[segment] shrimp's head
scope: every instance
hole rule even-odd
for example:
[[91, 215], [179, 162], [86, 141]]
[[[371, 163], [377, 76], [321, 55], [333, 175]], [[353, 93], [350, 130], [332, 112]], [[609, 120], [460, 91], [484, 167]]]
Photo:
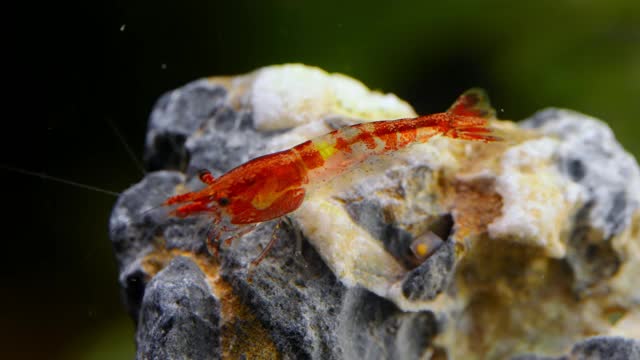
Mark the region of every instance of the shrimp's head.
[[290, 151], [286, 151], [267, 155], [259, 157], [235, 168], [215, 180], [207, 170], [200, 173], [200, 180], [208, 185], [202, 190], [172, 197], [165, 202], [167, 206], [183, 204], [173, 212], [180, 217], [185, 217], [195, 213], [217, 213], [226, 218], [233, 224], [250, 224], [274, 219], [287, 214], [297, 209], [303, 201], [305, 192], [304, 187], [308, 180], [306, 176], [306, 169], [300, 165], [298, 156]]
[[229, 205], [230, 199], [226, 191], [219, 186], [219, 182], [213, 177], [209, 171], [205, 170], [201, 170], [199, 176], [201, 181], [207, 185], [204, 189], [197, 191], [190, 192], [173, 196], [167, 199], [163, 204], [165, 206], [173, 206], [180, 205], [172, 211], [172, 215], [183, 218], [199, 213], [210, 213], [219, 218], [223, 208]]

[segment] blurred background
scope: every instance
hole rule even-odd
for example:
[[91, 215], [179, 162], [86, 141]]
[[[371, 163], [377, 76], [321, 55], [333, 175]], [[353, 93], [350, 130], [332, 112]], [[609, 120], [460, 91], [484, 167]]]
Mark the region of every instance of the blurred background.
[[[134, 159], [141, 159], [147, 119], [155, 100], [164, 92], [204, 76], [245, 73], [266, 65], [298, 61], [357, 78], [371, 88], [394, 93], [411, 103], [420, 114], [444, 111], [456, 96], [471, 86], [486, 87], [501, 118], [520, 120], [545, 107], [555, 106], [574, 109], [607, 121], [626, 150], [640, 157], [640, 2], [636, 0], [598, 1], [417, 1], [259, 1], [237, 0], [226, 2], [143, 0], [52, 4], [24, 9], [25, 21], [9, 30], [14, 49], [5, 54], [15, 65], [4, 69], [23, 79], [15, 84], [7, 107], [17, 112], [3, 122], [9, 125], [2, 142], [2, 166], [25, 169], [120, 192], [139, 180], [143, 175], [108, 123], [113, 122], [132, 149]], [[2, 266], [2, 349], [14, 358], [81, 359], [129, 359], [134, 357], [134, 328], [121, 303], [114, 260], [107, 234], [107, 221], [116, 197], [6, 170], [2, 172], [5, 214], [3, 222], [7, 228]]]

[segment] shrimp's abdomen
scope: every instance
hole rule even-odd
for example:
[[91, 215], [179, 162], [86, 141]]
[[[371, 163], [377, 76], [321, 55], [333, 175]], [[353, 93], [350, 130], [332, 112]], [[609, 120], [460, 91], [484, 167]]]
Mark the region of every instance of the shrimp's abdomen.
[[379, 155], [399, 150], [417, 142], [423, 142], [442, 131], [432, 117], [421, 117], [423, 118], [405, 119], [364, 123], [342, 128], [325, 135], [303, 143], [293, 148], [299, 155], [308, 171], [310, 183], [321, 182], [330, 179], [352, 168], [363, 161], [372, 156]]
[[461, 115], [450, 112], [445, 112], [415, 118], [381, 121], [359, 124], [339, 129], [328, 134], [303, 143], [291, 149], [298, 153], [308, 172], [310, 183], [326, 181], [350, 169], [370, 157], [393, 152], [407, 147], [412, 144], [425, 142], [435, 135], [440, 135], [468, 140], [493, 141], [498, 139], [489, 135], [490, 131], [487, 127], [487, 119], [482, 117]]

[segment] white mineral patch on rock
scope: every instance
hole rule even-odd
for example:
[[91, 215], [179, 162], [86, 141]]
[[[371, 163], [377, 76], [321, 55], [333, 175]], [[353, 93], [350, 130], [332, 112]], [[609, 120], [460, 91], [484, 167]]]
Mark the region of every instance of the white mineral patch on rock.
[[255, 127], [260, 130], [274, 130], [296, 127], [332, 114], [359, 117], [364, 121], [369, 120], [389, 119], [416, 116], [410, 105], [392, 94], [383, 94], [370, 90], [360, 82], [341, 74], [330, 74], [318, 68], [296, 64], [290, 64], [263, 68], [256, 73], [249, 95], [254, 112]]
[[406, 270], [385, 250], [381, 243], [360, 227], [354, 224], [344, 207], [330, 198], [322, 190], [311, 195], [296, 212], [296, 217], [304, 232], [330, 268], [345, 285], [350, 287], [361, 285], [381, 296], [385, 296], [389, 288], [389, 279], [399, 279]]
[[362, 83], [352, 78], [342, 74], [336, 73], [330, 75], [330, 85], [334, 93], [337, 100], [335, 103], [334, 111], [339, 114], [351, 117], [355, 117], [366, 120], [386, 120], [407, 117], [415, 117], [416, 114], [410, 105], [393, 94], [385, 94], [375, 91], [371, 91]]
[[501, 174], [497, 177], [495, 189], [502, 197], [503, 203], [502, 216], [488, 226], [489, 233], [492, 238], [508, 237], [516, 241], [534, 244], [545, 248], [550, 256], [559, 258], [564, 256], [566, 250], [565, 237], [567, 222], [569, 216], [581, 198], [581, 189], [575, 184], [560, 175], [553, 165], [553, 158], [559, 145], [557, 140], [546, 137], [525, 142], [507, 150], [503, 155], [501, 161]]

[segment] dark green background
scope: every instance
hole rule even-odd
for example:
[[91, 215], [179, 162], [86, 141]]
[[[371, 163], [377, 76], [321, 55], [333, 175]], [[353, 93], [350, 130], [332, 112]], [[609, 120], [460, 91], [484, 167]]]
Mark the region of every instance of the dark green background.
[[[234, 5], [212, 1], [126, 1], [32, 5], [23, 11], [24, 21], [11, 29], [16, 48], [5, 53], [16, 65], [6, 69], [24, 78], [14, 88], [16, 116], [3, 119], [11, 125], [2, 142], [2, 163], [117, 191], [124, 190], [143, 176], [107, 124], [107, 118], [114, 122], [140, 159], [147, 117], [154, 102], [162, 93], [202, 76], [245, 73], [264, 65], [298, 61], [355, 77], [373, 89], [392, 92], [411, 102], [419, 113], [441, 112], [462, 91], [472, 86], [486, 87], [501, 118], [519, 120], [548, 105], [574, 109], [607, 120], [626, 149], [640, 156], [640, 2], [636, 0], [612, 1], [397, 1], [283, 1], [233, 1]], [[127, 317], [119, 299], [116, 271], [107, 234], [107, 219], [116, 198], [4, 170], [5, 223], [11, 231], [5, 236], [2, 304], [7, 310], [2, 323], [3, 351], [26, 358], [95, 359], [131, 358], [134, 352], [132, 323]]]

